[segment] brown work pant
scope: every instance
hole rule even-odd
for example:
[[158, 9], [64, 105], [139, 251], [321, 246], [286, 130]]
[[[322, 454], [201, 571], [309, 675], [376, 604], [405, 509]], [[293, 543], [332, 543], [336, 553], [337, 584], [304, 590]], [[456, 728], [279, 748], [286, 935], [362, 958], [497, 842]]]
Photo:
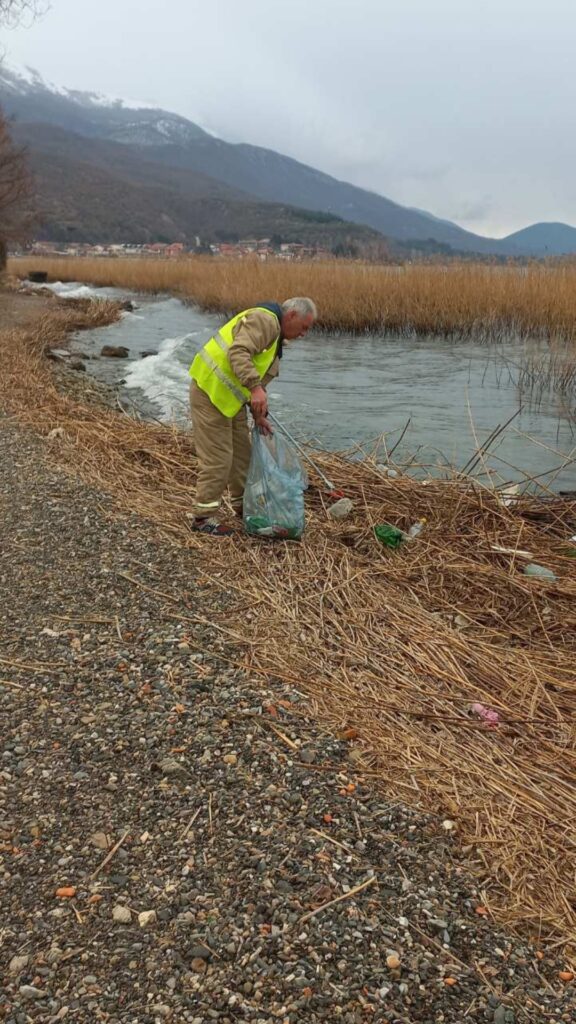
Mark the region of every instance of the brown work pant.
[[190, 402], [195, 444], [198, 460], [198, 474], [194, 513], [198, 518], [213, 515], [219, 508], [225, 489], [229, 487], [232, 505], [240, 509], [250, 460], [251, 448], [250, 436], [245, 406], [234, 418], [227, 418], [214, 406], [206, 394], [192, 381], [190, 391]]

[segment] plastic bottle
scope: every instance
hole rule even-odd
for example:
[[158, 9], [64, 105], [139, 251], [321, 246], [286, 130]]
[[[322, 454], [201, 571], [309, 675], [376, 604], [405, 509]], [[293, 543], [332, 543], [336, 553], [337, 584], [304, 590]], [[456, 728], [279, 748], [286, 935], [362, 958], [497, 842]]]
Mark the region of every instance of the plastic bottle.
[[342, 498], [328, 508], [328, 516], [334, 520], [341, 520], [347, 518], [353, 510], [354, 506], [352, 501], [348, 498]]
[[395, 469], [389, 468], [387, 465], [379, 463], [381, 464], [376, 464], [376, 469], [382, 474], [387, 476], [392, 479], [398, 478], [399, 474]]
[[427, 521], [425, 517], [421, 519], [416, 521], [408, 530], [406, 535], [408, 539], [412, 540], [417, 538], [421, 533]]
[[536, 563], [528, 563], [524, 569], [524, 574], [528, 576], [554, 581], [557, 580], [556, 574], [551, 570]]
[[374, 526], [374, 533], [377, 539], [385, 546], [394, 549], [398, 548], [406, 539], [406, 534], [401, 530], [389, 524], [385, 523]]

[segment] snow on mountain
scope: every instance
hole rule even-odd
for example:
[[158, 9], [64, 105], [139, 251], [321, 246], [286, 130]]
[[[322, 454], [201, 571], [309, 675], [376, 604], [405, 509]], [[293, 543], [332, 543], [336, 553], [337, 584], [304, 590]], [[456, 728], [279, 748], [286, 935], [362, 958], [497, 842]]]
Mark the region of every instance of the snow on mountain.
[[23, 65], [18, 65], [3, 59], [0, 63], [0, 79], [3, 83], [5, 88], [24, 94], [36, 91], [47, 91], [82, 104], [92, 104], [103, 107], [120, 107], [125, 109], [142, 110], [160, 109], [156, 104], [123, 98], [113, 97], [98, 92], [77, 90], [65, 88], [45, 79], [36, 69]]
[[108, 129], [104, 132], [96, 132], [118, 140], [143, 145], [156, 145], [164, 143], [184, 144], [203, 135], [217, 138], [213, 132], [181, 116], [164, 110], [154, 103], [124, 98], [117, 98], [99, 92], [66, 88], [48, 81], [34, 68], [18, 65], [0, 59], [0, 92], [9, 95], [13, 106], [20, 99], [25, 106], [26, 120], [32, 119], [31, 105], [36, 100], [43, 104], [51, 100], [58, 100], [72, 104], [77, 111], [93, 116], [93, 127], [106, 124]]

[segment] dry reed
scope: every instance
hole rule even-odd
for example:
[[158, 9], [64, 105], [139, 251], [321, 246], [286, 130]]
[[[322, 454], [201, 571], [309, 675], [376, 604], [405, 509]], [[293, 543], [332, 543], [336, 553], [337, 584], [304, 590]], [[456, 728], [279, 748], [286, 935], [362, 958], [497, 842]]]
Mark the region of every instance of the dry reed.
[[[494, 493], [460, 477], [423, 486], [410, 478], [385, 479], [370, 462], [352, 464], [337, 454], [320, 454], [322, 466], [356, 503], [355, 519], [339, 525], [326, 520], [323, 496], [312, 490], [308, 497], [308, 531], [301, 545], [258, 543], [239, 536], [216, 544], [190, 533], [188, 523], [196, 467], [191, 435], [176, 429], [142, 423], [98, 407], [81, 405], [57, 391], [42, 353], [66, 325], [61, 316], [51, 316], [27, 331], [6, 332], [0, 351], [0, 378], [5, 400], [21, 420], [46, 435], [53, 427], [63, 427], [56, 458], [116, 497], [120, 506], [155, 521], [162, 536], [177, 544], [195, 548], [205, 576], [242, 599], [241, 630], [244, 650], [238, 656], [247, 671], [284, 678], [308, 696], [311, 711], [335, 730], [352, 729], [351, 770], [373, 780], [396, 798], [455, 820], [462, 845], [476, 851], [484, 902], [499, 920], [545, 942], [564, 943], [568, 959], [576, 957], [575, 821], [576, 582], [573, 561], [566, 553], [566, 538], [576, 531], [575, 502], [525, 498], [506, 509]], [[423, 515], [429, 520], [421, 540], [392, 553], [376, 544], [371, 526], [387, 520], [403, 527]], [[522, 574], [523, 557], [496, 551], [495, 547], [527, 551], [559, 575], [556, 583], [531, 580]], [[501, 726], [489, 731], [469, 713], [474, 700], [499, 710]], [[194, 622], [174, 611], [187, 625], [194, 644]]]
[[574, 339], [576, 332], [576, 265], [551, 266], [536, 264], [525, 267], [474, 264], [379, 266], [340, 261], [307, 263], [239, 261], [194, 257], [178, 260], [112, 259], [20, 259], [11, 261], [11, 271], [21, 276], [33, 269], [47, 270], [53, 280], [78, 280], [146, 292], [169, 292], [194, 301], [207, 310], [225, 311], [246, 308], [259, 299], [283, 299], [292, 294], [310, 294], [318, 303], [321, 327], [334, 331], [376, 331], [471, 335], [486, 340], [511, 335]]

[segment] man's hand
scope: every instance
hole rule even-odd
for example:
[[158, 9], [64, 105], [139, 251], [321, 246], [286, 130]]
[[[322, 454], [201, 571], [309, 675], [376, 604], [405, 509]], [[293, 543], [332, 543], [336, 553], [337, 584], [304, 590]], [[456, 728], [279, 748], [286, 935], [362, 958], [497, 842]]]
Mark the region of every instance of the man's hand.
[[260, 384], [251, 390], [251, 397], [250, 402], [252, 413], [257, 425], [259, 420], [262, 420], [266, 418], [268, 411], [268, 403], [266, 391]]
[[267, 436], [273, 436], [273, 430], [272, 425], [268, 419], [264, 417], [255, 419], [255, 425], [260, 434]]

